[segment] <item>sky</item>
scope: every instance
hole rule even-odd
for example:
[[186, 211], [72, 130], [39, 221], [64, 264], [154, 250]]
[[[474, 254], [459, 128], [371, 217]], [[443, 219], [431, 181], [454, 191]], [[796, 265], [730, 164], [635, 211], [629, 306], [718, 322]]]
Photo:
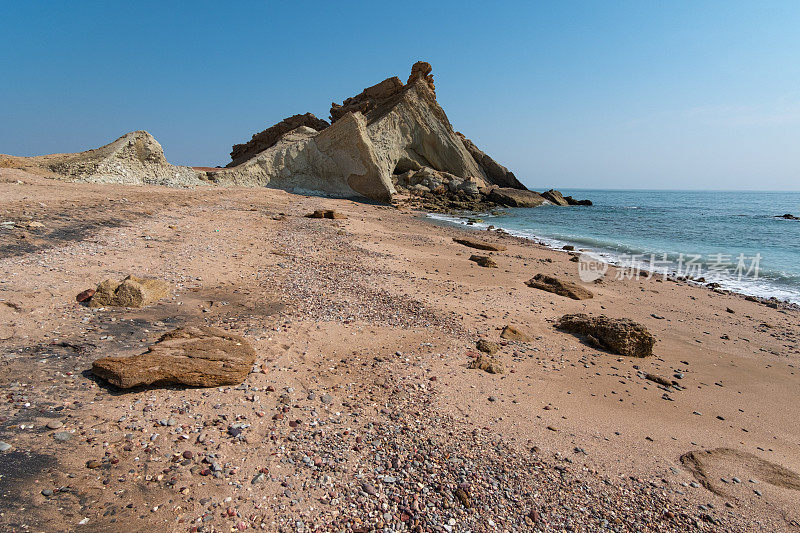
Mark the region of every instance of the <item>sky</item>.
[[24, 155], [79, 151], [103, 145], [132, 130], [148, 130], [162, 145], [171, 163], [200, 166], [226, 165], [231, 147], [288, 116], [309, 111], [327, 120], [331, 102], [339, 102], [394, 74], [405, 81], [415, 60], [432, 63], [438, 99], [453, 125], [531, 188], [596, 188], [800, 190], [800, 1], [669, 1], [413, 2], [88, 2], [0, 1], [0, 153]]

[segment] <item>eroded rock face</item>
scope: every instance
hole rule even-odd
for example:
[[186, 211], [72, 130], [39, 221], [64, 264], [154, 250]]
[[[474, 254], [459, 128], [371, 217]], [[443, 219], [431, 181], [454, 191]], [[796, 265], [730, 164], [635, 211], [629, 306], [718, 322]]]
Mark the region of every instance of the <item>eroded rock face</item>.
[[410, 84], [418, 79], [421, 79], [426, 82], [431, 91], [435, 96], [435, 88], [433, 75], [431, 74], [432, 70], [432, 66], [428, 62], [418, 61], [412, 67], [412, 71], [406, 83]]
[[240, 165], [215, 172], [213, 178], [215, 182], [244, 186], [265, 186], [278, 188], [301, 194], [323, 194], [338, 197], [361, 196], [388, 203], [395, 191], [389, 175], [378, 164], [378, 158], [366, 130], [366, 120], [361, 113], [349, 113], [321, 132], [302, 126], [282, 136], [276, 144]]
[[135, 131], [126, 134], [107, 145], [88, 151], [71, 154], [57, 154], [28, 158], [31, 162], [71, 180], [101, 183], [148, 184], [177, 186], [186, 185], [196, 185], [201, 183], [195, 171], [190, 168], [172, 165], [166, 160], [162, 147], [150, 134], [144, 131]]
[[561, 280], [557, 278], [539, 273], [530, 280], [525, 283], [530, 287], [535, 288], [556, 294], [576, 300], [593, 299], [593, 293], [577, 284], [573, 282]]
[[186, 326], [165, 334], [145, 354], [129, 357], [107, 357], [94, 361], [92, 368], [93, 373], [119, 388], [128, 388], [146, 385], [180, 384], [195, 387], [211, 387], [240, 384], [249, 374], [257, 354], [244, 338], [215, 328], [202, 326]]
[[591, 317], [585, 314], [569, 314], [561, 317], [556, 326], [559, 329], [584, 337], [588, 343], [596, 347], [621, 355], [641, 358], [651, 356], [653, 347], [656, 340], [646, 327], [628, 319], [616, 319], [603, 316]]
[[273, 146], [286, 134], [300, 127], [307, 127], [320, 132], [329, 126], [328, 122], [315, 116], [311, 113], [304, 113], [291, 116], [259, 133], [253, 135], [251, 140], [247, 143], [234, 145], [231, 152], [232, 162], [226, 166], [231, 167], [236, 166], [254, 157], [265, 150]]
[[121, 307], [140, 308], [148, 306], [165, 297], [169, 294], [169, 284], [161, 280], [133, 276], [129, 275], [121, 281], [107, 280], [100, 283], [92, 296], [83, 300], [88, 300], [88, 305], [95, 308], [104, 307]]
[[516, 177], [513, 173], [479, 149], [472, 141], [459, 132], [456, 132], [475, 161], [481, 167], [490, 183], [506, 188], [528, 190]]
[[500, 205], [511, 207], [519, 207], [524, 208], [537, 207], [545, 203], [545, 199], [539, 193], [531, 191], [503, 187], [505, 188], [493, 188], [488, 195], [488, 199]]

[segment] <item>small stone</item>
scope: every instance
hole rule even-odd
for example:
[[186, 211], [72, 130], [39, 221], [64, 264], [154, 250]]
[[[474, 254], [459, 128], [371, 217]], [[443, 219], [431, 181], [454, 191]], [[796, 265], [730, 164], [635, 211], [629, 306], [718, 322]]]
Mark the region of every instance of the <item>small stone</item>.
[[361, 487], [364, 492], [370, 495], [374, 496], [377, 492], [377, 490], [374, 485], [368, 482], [364, 482]]
[[72, 439], [73, 435], [69, 432], [65, 431], [60, 431], [62, 432], [57, 432], [53, 434], [53, 438], [58, 442], [62, 443], [67, 442]]
[[494, 402], [498, 399], [493, 395], [488, 397], [488, 401], [493, 402]]
[[265, 481], [266, 477], [264, 473], [259, 473], [252, 479], [251, 484], [256, 484], [261, 483]]
[[46, 425], [47, 428], [52, 429], [58, 429], [62, 427], [63, 427], [63, 423], [61, 421], [57, 420], [51, 420], [53, 421], [49, 421]]
[[54, 493], [54, 491], [50, 489], [45, 489], [41, 491], [41, 494], [46, 497], [51, 497]]
[[86, 467], [90, 469], [95, 469], [100, 468], [102, 464], [100, 461], [96, 460], [93, 459], [86, 462]]
[[187, 450], [182, 453], [182, 457], [185, 459], [189, 460], [193, 458], [193, 452], [189, 450]]
[[324, 394], [323, 396], [322, 394], [321, 400], [323, 404], [330, 404], [334, 401], [333, 400], [332, 396], [328, 394]]
[[5, 452], [11, 449], [13, 447], [9, 444], [5, 442], [1, 441], [0, 441], [0, 452]]

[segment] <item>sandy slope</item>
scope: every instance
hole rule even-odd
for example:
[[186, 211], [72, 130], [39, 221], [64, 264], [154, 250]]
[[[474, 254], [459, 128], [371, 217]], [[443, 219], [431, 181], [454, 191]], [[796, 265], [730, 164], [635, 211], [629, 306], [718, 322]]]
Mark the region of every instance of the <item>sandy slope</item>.
[[[800, 472], [800, 427], [797, 423], [800, 314], [669, 281], [612, 279], [590, 287], [596, 298], [578, 302], [526, 287], [523, 282], [539, 272], [575, 279], [577, 270], [566, 254], [489, 232], [480, 237], [509, 247], [493, 255], [500, 269], [484, 269], [467, 260], [474, 251], [451, 241], [459, 230], [434, 226], [416, 213], [347, 201], [294, 196], [277, 190], [133, 187], [54, 182], [15, 169], [0, 169], [0, 222], [14, 221], [0, 229], [0, 379], [6, 399], [0, 407], [0, 439], [13, 447], [0, 455], [1, 522], [5, 529], [112, 531], [120, 528], [169, 530], [298, 529], [370, 530], [377, 526], [464, 531], [594, 529], [684, 530], [688, 528], [739, 530], [797, 530], [800, 495], [791, 472]], [[88, 372], [93, 358], [140, 353], [163, 332], [182, 323], [207, 323], [243, 334], [259, 352], [258, 368], [241, 387], [121, 391], [105, 387]], [[632, 318], [646, 325], [658, 338], [655, 357], [637, 361], [600, 352], [553, 328], [552, 321], [570, 311]], [[161, 277], [174, 285], [173, 298], [145, 310], [94, 310], [75, 304], [74, 295], [106, 278], [129, 273]], [[496, 340], [505, 324], [515, 324], [535, 337], [532, 343], [507, 343], [499, 355], [509, 371], [499, 376], [465, 368], [477, 338]], [[335, 208], [350, 217], [341, 221], [305, 219], [301, 215], [320, 207]], [[640, 370], [679, 381], [685, 389], [667, 391], [641, 377]], [[238, 423], [245, 431], [233, 439], [227, 429]], [[56, 432], [72, 433], [67, 443], [54, 440]], [[470, 496], [468, 508], [456, 493], [460, 487]], [[101, 468], [86, 468], [87, 460], [100, 460]]]

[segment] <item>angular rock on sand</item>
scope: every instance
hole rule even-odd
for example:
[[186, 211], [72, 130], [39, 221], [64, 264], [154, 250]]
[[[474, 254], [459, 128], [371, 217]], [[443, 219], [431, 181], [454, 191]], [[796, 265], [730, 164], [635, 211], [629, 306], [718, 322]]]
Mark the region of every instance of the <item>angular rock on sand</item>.
[[530, 287], [535, 288], [577, 300], [589, 299], [593, 298], [593, 293], [577, 284], [569, 281], [563, 281], [557, 278], [539, 273], [525, 283]]
[[489, 268], [498, 268], [497, 264], [492, 258], [488, 256], [476, 255], [471, 255], [469, 260], [474, 262], [478, 264], [479, 266]]
[[166, 333], [145, 353], [130, 357], [108, 357], [96, 360], [92, 366], [93, 373], [121, 389], [147, 385], [179, 384], [196, 387], [211, 387], [240, 384], [248, 376], [257, 355], [245, 338], [215, 328], [202, 326], [186, 326]]
[[473, 359], [468, 365], [468, 369], [479, 369], [491, 374], [499, 374], [505, 372], [505, 368], [502, 362], [486, 355], [480, 354], [477, 358]]
[[503, 329], [501, 333], [500, 337], [507, 340], [511, 340], [521, 342], [531, 342], [534, 340], [531, 336], [515, 327], [510, 325], [506, 325]]
[[476, 346], [479, 351], [492, 355], [496, 353], [500, 348], [498, 344], [494, 342], [485, 339], [481, 339], [476, 342]]
[[100, 283], [88, 303], [89, 307], [122, 307], [141, 308], [152, 304], [168, 295], [170, 287], [168, 283], [160, 280], [129, 275], [120, 282], [109, 279]]
[[493, 188], [490, 192], [488, 198], [491, 201], [504, 206], [511, 207], [517, 207], [524, 208], [537, 207], [545, 203], [544, 197], [536, 192], [511, 188]]
[[495, 244], [485, 242], [470, 238], [464, 237], [457, 237], [452, 240], [459, 244], [469, 247], [482, 250], [491, 251], [503, 251], [507, 249], [506, 246]]
[[593, 346], [621, 355], [640, 358], [651, 356], [653, 347], [656, 340], [646, 327], [628, 319], [617, 319], [604, 316], [591, 317], [585, 314], [566, 314], [555, 324], [558, 329], [584, 337]]
[[315, 210], [314, 212], [308, 214], [304, 216], [307, 218], [314, 218], [337, 219], [347, 219], [347, 216], [334, 210]]

